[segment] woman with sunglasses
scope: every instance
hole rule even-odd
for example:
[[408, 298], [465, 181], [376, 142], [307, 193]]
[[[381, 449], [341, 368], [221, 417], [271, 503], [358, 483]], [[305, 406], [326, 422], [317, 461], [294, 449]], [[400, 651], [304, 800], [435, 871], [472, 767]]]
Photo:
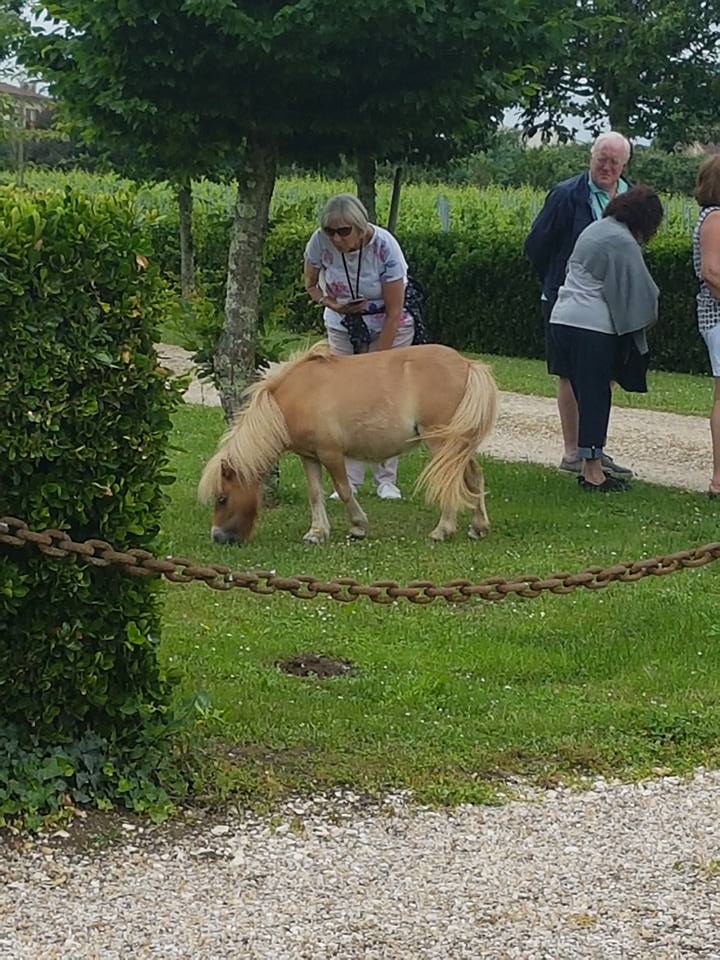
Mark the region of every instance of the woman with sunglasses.
[[[320, 214], [320, 228], [313, 233], [305, 249], [304, 260], [305, 288], [312, 299], [324, 308], [324, 320], [331, 351], [338, 356], [412, 345], [414, 336], [414, 321], [404, 304], [407, 275], [407, 264], [397, 239], [388, 231], [369, 222], [365, 208], [355, 196], [341, 193], [327, 202]], [[373, 473], [378, 495], [381, 499], [402, 499], [397, 483], [397, 457], [375, 465]], [[362, 485], [365, 473], [365, 463], [347, 460], [347, 474], [354, 491]]]

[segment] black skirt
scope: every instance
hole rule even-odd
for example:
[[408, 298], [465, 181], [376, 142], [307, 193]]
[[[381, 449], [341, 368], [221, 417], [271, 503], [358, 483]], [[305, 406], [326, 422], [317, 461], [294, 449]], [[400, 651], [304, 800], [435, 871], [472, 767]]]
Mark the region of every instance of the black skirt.
[[627, 392], [647, 393], [647, 373], [650, 356], [649, 352], [640, 354], [633, 334], [618, 336], [561, 324], [548, 324], [548, 371], [567, 380], [575, 380], [580, 370], [587, 370], [588, 366], [607, 375], [608, 382], [615, 381]]

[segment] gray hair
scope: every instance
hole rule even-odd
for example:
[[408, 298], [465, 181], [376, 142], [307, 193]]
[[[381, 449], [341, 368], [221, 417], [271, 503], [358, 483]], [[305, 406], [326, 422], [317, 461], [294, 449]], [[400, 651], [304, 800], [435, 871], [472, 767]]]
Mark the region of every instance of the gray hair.
[[610, 131], [601, 134], [596, 138], [592, 145], [591, 152], [591, 156], [596, 156], [605, 145], [621, 146], [624, 153], [624, 163], [627, 163], [630, 158], [631, 152], [631, 145], [625, 136], [618, 132], [614, 131]]
[[319, 222], [322, 229], [340, 224], [354, 227], [362, 233], [366, 231], [369, 224], [367, 211], [359, 199], [353, 195], [345, 193], [337, 195], [327, 201], [320, 214]]

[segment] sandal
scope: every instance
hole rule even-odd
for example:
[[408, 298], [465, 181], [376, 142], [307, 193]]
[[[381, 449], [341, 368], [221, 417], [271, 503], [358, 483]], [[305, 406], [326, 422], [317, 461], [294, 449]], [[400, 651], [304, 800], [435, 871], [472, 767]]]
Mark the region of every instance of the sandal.
[[708, 488], [707, 494], [710, 500], [720, 499], [720, 489], [715, 489], [711, 483]]
[[605, 473], [605, 480], [600, 484], [595, 484], [587, 480], [582, 476], [578, 476], [577, 481], [580, 489], [587, 492], [598, 492], [602, 493], [617, 492], [623, 492], [629, 489], [629, 484], [625, 481], [608, 473]]

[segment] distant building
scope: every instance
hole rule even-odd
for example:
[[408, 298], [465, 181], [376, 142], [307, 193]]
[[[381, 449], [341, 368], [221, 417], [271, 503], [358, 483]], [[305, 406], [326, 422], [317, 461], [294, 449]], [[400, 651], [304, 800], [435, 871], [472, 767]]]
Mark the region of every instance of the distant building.
[[37, 91], [33, 83], [23, 83], [17, 85], [4, 82], [0, 82], [0, 97], [11, 97], [17, 104], [23, 127], [27, 129], [32, 129], [40, 125], [41, 117], [48, 114], [53, 103], [53, 98]]
[[720, 142], [712, 142], [708, 143], [704, 142], [695, 141], [688, 145], [684, 150], [685, 153], [691, 156], [699, 156], [720, 153]]

